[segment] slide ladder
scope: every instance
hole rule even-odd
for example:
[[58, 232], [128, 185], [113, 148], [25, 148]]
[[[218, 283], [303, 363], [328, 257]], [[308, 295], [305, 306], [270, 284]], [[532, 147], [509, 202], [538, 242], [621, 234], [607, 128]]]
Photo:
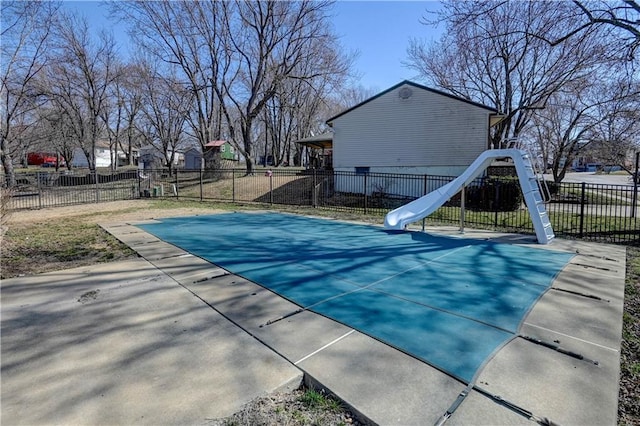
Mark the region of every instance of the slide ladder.
[[553, 230], [545, 205], [546, 201], [541, 192], [545, 183], [537, 174], [532, 161], [529, 155], [526, 151], [519, 151], [521, 156], [513, 158], [526, 204], [529, 210], [538, 240], [541, 244], [546, 244], [552, 241], [555, 236]]
[[415, 222], [431, 214], [482, 173], [495, 159], [508, 157], [513, 160], [527, 207], [529, 211], [539, 244], [549, 244], [555, 236], [548, 216], [536, 173], [530, 157], [526, 151], [515, 149], [496, 149], [483, 152], [463, 173], [451, 182], [409, 203], [391, 211], [386, 215], [384, 224], [386, 229], [404, 230], [409, 223]]

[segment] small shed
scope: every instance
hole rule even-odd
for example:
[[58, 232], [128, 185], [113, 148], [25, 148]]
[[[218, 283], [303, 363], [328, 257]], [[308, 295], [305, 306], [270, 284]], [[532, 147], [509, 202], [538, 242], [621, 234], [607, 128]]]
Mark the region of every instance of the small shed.
[[219, 159], [226, 160], [237, 161], [238, 157], [235, 149], [231, 143], [227, 141], [223, 140], [219, 140], [215, 141], [212, 141], [205, 144], [205, 156], [213, 156], [217, 155]]
[[200, 150], [196, 148], [190, 148], [184, 152], [184, 170], [200, 170], [202, 166], [202, 154]]

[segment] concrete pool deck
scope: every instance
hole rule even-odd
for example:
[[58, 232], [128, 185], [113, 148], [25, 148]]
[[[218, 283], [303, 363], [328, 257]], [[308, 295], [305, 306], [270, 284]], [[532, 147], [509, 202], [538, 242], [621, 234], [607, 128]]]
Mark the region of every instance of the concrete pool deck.
[[[206, 423], [207, 419], [230, 415], [251, 399], [279, 388], [299, 385], [302, 376], [337, 395], [364, 418], [381, 425], [436, 424], [467, 389], [466, 385], [421, 361], [339, 323], [307, 311], [266, 326], [267, 322], [295, 310], [299, 307], [260, 286], [232, 274], [142, 231], [133, 222], [106, 224], [102, 227], [139, 253], [141, 259], [2, 281], [2, 423], [10, 424], [77, 423]], [[556, 240], [549, 248], [578, 253], [526, 318], [520, 333], [547, 343], [553, 348], [517, 337], [497, 352], [477, 377], [476, 384], [445, 424], [524, 424], [529, 416], [562, 424], [616, 424], [625, 265], [625, 248], [577, 241]], [[467, 230], [465, 237], [529, 245], [545, 250], [526, 236]], [[455, 228], [427, 228], [428, 232], [457, 235]]]

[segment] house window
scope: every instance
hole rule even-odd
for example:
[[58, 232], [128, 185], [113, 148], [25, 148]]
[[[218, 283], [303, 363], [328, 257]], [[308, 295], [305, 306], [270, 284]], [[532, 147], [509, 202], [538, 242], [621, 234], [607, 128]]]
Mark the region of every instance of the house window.
[[370, 167], [355, 167], [355, 173], [358, 175], [362, 175], [369, 174], [370, 170]]
[[221, 148], [221, 152], [225, 152], [225, 147], [226, 149], [225, 145], [222, 145]]

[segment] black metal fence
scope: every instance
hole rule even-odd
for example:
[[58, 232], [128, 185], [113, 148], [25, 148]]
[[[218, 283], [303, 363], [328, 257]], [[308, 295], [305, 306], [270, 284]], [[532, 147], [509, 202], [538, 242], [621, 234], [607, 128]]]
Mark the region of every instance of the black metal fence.
[[[121, 171], [107, 174], [83, 172], [56, 172], [42, 171], [16, 174], [16, 186], [8, 190], [3, 196], [10, 196], [10, 202], [3, 204], [10, 209], [34, 209], [50, 207], [131, 199], [139, 198], [139, 179], [137, 170]], [[3, 188], [7, 187], [5, 176], [1, 175], [0, 182]]]
[[[11, 191], [10, 209], [29, 209], [98, 202], [144, 198], [168, 198], [188, 200], [259, 203], [274, 205], [310, 206], [321, 209], [350, 212], [381, 217], [389, 211], [444, 185], [454, 178], [446, 176], [310, 171], [286, 169], [259, 172], [248, 177], [244, 170], [195, 171], [180, 170], [169, 173], [163, 170], [141, 171], [133, 170], [108, 174], [40, 172], [17, 174], [17, 188]], [[587, 239], [593, 241], [640, 245], [640, 224], [637, 219], [637, 188], [632, 185], [608, 185], [577, 183], [549, 184], [549, 201], [547, 209], [557, 237]], [[517, 180], [509, 177], [487, 177], [477, 179], [465, 189], [464, 218], [465, 226], [530, 234], [535, 232]], [[461, 197], [459, 193], [426, 219], [429, 224], [459, 224], [461, 216]]]

